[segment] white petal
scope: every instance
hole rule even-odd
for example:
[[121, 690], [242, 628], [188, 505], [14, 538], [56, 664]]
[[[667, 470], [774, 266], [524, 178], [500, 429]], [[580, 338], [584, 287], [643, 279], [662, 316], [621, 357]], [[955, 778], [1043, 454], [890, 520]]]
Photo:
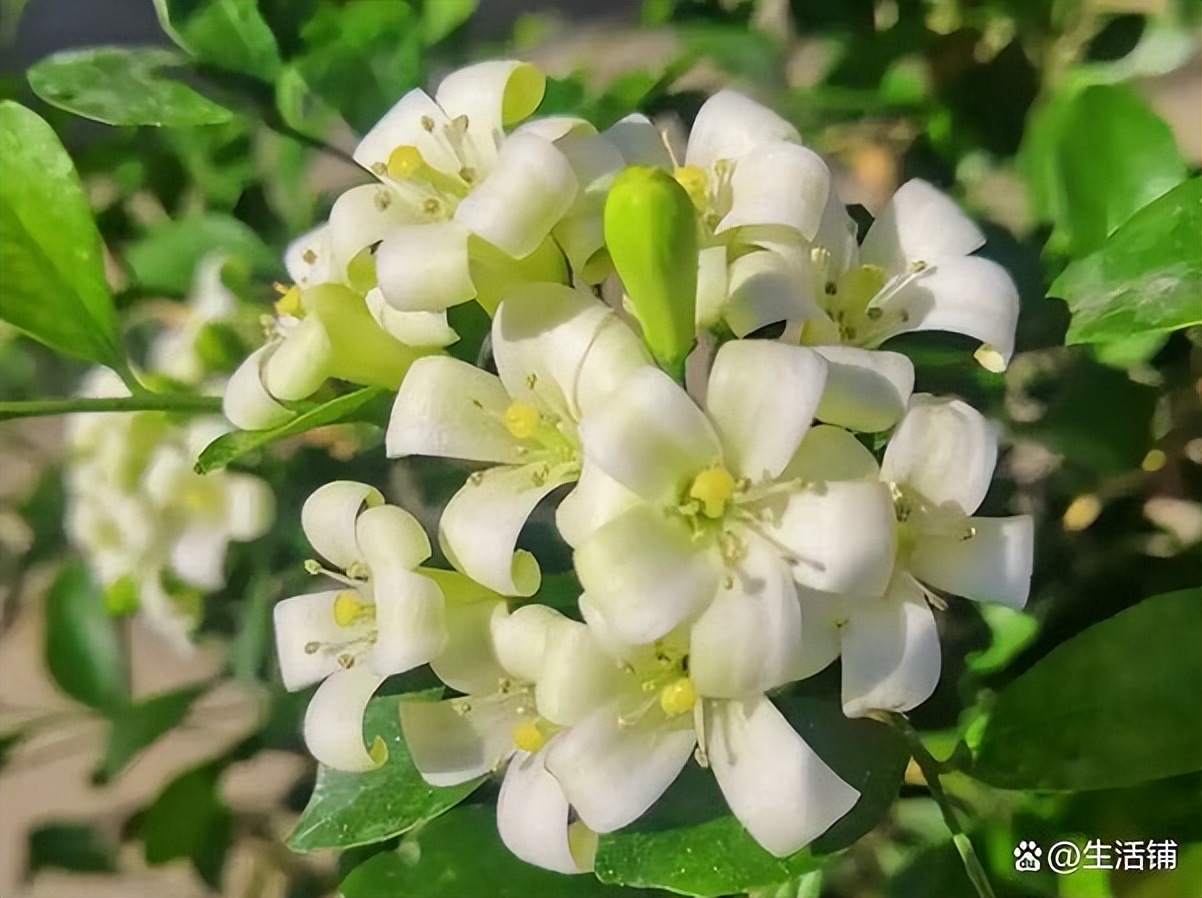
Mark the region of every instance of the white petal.
[[546, 748], [546, 766], [562, 787], [568, 800], [588, 827], [599, 833], [612, 832], [638, 819], [668, 788], [689, 760], [696, 742], [691, 725], [668, 723], [650, 713], [637, 723], [622, 726], [616, 707], [600, 710], [557, 736]]
[[1015, 332], [1019, 310], [1019, 298], [1016, 286], [1005, 269], [991, 260], [972, 256], [948, 260], [923, 273], [897, 292], [886, 304], [886, 310], [905, 310], [909, 323], [897, 328], [897, 332], [933, 330], [964, 334], [979, 340], [999, 354], [1004, 363], [1008, 363], [1014, 351]]
[[515, 258], [522, 258], [533, 252], [573, 204], [578, 188], [575, 175], [566, 157], [551, 142], [531, 134], [515, 134], [505, 141], [494, 169], [484, 181], [459, 203], [454, 215], [455, 222]]
[[879, 467], [873, 454], [854, 436], [842, 428], [823, 424], [811, 428], [791, 461], [781, 476], [782, 480], [798, 478], [805, 481], [877, 480], [879, 476]]
[[239, 366], [226, 384], [223, 400], [223, 414], [235, 426], [244, 430], [255, 430], [272, 428], [290, 419], [294, 413], [274, 400], [267, 391], [262, 381], [261, 368], [265, 355], [271, 347], [266, 346], [253, 351]]
[[720, 577], [720, 562], [711, 548], [694, 543], [691, 531], [681, 520], [669, 517], [643, 504], [610, 521], [584, 541], [574, 554], [577, 573], [594, 606], [613, 633], [629, 644], [643, 644], [659, 639], [683, 621], [700, 612], [715, 597]]
[[911, 402], [911, 406], [887, 445], [882, 461], [881, 476], [884, 481], [909, 488], [934, 505], [941, 506], [951, 503], [965, 514], [971, 514], [979, 507], [989, 487], [997, 460], [997, 436], [989, 422], [975, 409], [960, 400], [935, 398], [927, 394], [916, 394]]
[[396, 309], [403, 311], [440, 311], [474, 298], [478, 293], [471, 276], [469, 256], [469, 231], [454, 221], [397, 226], [380, 244], [375, 255], [378, 283], [385, 300]]
[[922, 592], [907, 575], [894, 577], [890, 588], [883, 596], [847, 600], [847, 622], [842, 629], [842, 697], [844, 713], [850, 717], [863, 716], [874, 710], [909, 711], [928, 699], [938, 683], [941, 666], [941, 651], [935, 618]]
[[817, 311], [801, 279], [801, 272], [779, 253], [768, 251], [756, 251], [741, 256], [731, 263], [729, 270], [729, 297], [725, 310], [725, 318], [735, 336], [742, 337], [769, 324], [789, 320], [810, 318]]
[[330, 374], [330, 366], [333, 359], [333, 347], [328, 333], [319, 319], [313, 316], [304, 319], [286, 333], [284, 339], [274, 346], [273, 351], [264, 357], [262, 364], [263, 384], [270, 395], [286, 401], [295, 401], [307, 398], [319, 389]]
[[561, 536], [569, 546], [576, 548], [600, 527], [641, 502], [635, 494], [603, 471], [597, 464], [586, 459], [575, 487], [561, 502], [556, 511], [556, 523]]
[[533, 755], [520, 751], [510, 762], [503, 780], [497, 804], [497, 828], [503, 842], [513, 854], [528, 863], [563, 874], [583, 873], [592, 870], [597, 841], [595, 834], [590, 838], [570, 838], [570, 829], [569, 818], [570, 807], [558, 782], [545, 768], [543, 752]]
[[[404, 95], [367, 134], [355, 149], [353, 157], [358, 164], [381, 177], [385, 176], [389, 159], [394, 150], [403, 145], [415, 146], [428, 164], [441, 171], [451, 173], [459, 171], [460, 163], [443, 136], [449, 120], [447, 114], [423, 90], [415, 89]], [[423, 119], [434, 124], [430, 130], [423, 126]]]
[[604, 132], [604, 136], [620, 151], [626, 165], [640, 165], [670, 170], [673, 166], [672, 158], [662, 137], [652, 121], [642, 114], [634, 113], [624, 117]]
[[331, 674], [317, 689], [307, 709], [304, 722], [304, 740], [311, 754], [321, 763], [334, 769], [354, 772], [370, 770], [378, 766], [368, 752], [363, 740], [363, 717], [369, 700], [384, 679], [365, 667], [357, 666]]
[[536, 682], [540, 675], [548, 648], [549, 641], [565, 619], [562, 614], [547, 606], [539, 604], [526, 605], [510, 613], [502, 603], [492, 613], [490, 626], [493, 648], [500, 663], [513, 677], [529, 682]]
[[825, 669], [840, 656], [840, 630], [846, 619], [841, 597], [798, 586], [797, 590], [801, 616], [801, 646], [792, 678], [796, 680], [805, 679]]
[[490, 626], [494, 614], [505, 605], [493, 594], [486, 591], [458, 572], [426, 570], [422, 572], [441, 586], [445, 600], [444, 612], [448, 640], [442, 652], [430, 661], [432, 669], [441, 680], [456, 691], [473, 695], [490, 694], [496, 690], [499, 682], [507, 673], [499, 663], [493, 649]]
[[443, 596], [437, 585], [428, 578], [394, 564], [372, 568], [372, 593], [375, 603], [377, 637], [366, 663], [381, 676], [401, 673], [434, 660], [444, 649], [449, 639]]
[[533, 113], [541, 103], [545, 90], [545, 77], [539, 69], [527, 63], [507, 60], [496, 60], [479, 63], [456, 70], [444, 78], [434, 97], [449, 117], [467, 116], [468, 121], [468, 135], [480, 155], [487, 161], [491, 149], [499, 144], [504, 135], [503, 128], [521, 121]]
[[285, 249], [285, 266], [291, 280], [302, 289], [312, 285], [329, 282], [339, 282], [344, 274], [332, 250], [328, 223], [323, 223], [293, 240]]
[[917, 543], [909, 560], [910, 570], [921, 580], [947, 592], [980, 601], [995, 602], [1017, 609], [1025, 607], [1029, 593], [1033, 562], [1034, 541], [1033, 520], [1028, 514], [1005, 518], [968, 518], [966, 526], [973, 528], [974, 535], [967, 539], [957, 536], [923, 537]]
[[861, 257], [864, 263], [880, 266], [890, 273], [902, 272], [910, 263], [917, 261], [935, 264], [971, 253], [985, 242], [984, 235], [952, 199], [925, 181], [916, 178], [901, 186], [870, 228], [861, 247]]
[[706, 750], [714, 774], [731, 810], [758, 843], [779, 858], [792, 854], [818, 837], [855, 805], [860, 793], [841, 779], [806, 743], [765, 696], [743, 701], [714, 701], [705, 703], [707, 743]]
[[182, 581], [206, 592], [216, 591], [226, 584], [225, 561], [230, 537], [224, 526], [198, 523], [184, 529], [172, 545], [170, 555], [172, 568]]
[[909, 358], [899, 353], [868, 350], [847, 346], [820, 346], [814, 350], [829, 362], [826, 388], [816, 414], [819, 420], [862, 432], [880, 432], [891, 428], [904, 413], [913, 389], [915, 375], [913, 365]]
[[378, 288], [374, 288], [365, 295], [365, 302], [371, 316], [384, 331], [401, 342], [413, 347], [442, 347], [455, 343], [460, 337], [450, 326], [445, 312], [425, 311], [403, 312], [389, 305]]
[[732, 587], [719, 590], [715, 599], [692, 627], [690, 633], [689, 674], [699, 694], [711, 698], [738, 698], [761, 693], [792, 680], [801, 649], [801, 619], [796, 590], [789, 568], [779, 555], [758, 538], [747, 540], [747, 554], [733, 572]]
[[333, 613], [334, 601], [342, 590], [330, 590], [323, 592], [301, 595], [282, 600], [274, 606], [273, 617], [277, 654], [283, 685], [289, 691], [296, 691], [319, 681], [341, 669], [335, 651], [306, 651], [306, 646], [329, 645], [345, 640], [346, 631], [337, 625]]
[[346, 570], [351, 564], [362, 559], [356, 538], [356, 522], [362, 508], [381, 505], [384, 501], [383, 495], [374, 487], [353, 481], [334, 481], [319, 488], [310, 495], [302, 507], [301, 517], [302, 529], [314, 550], [336, 567]]
[[502, 419], [511, 399], [497, 377], [467, 363], [449, 357], [432, 356], [419, 359], [412, 366], [401, 384], [390, 416], [386, 439], [387, 455], [392, 458], [418, 454], [477, 461], [514, 464], [521, 461], [520, 444], [505, 427]]
[[420, 219], [419, 213], [400, 199], [400, 194], [393, 188], [383, 184], [376, 183], [356, 186], [342, 193], [330, 209], [328, 233], [329, 246], [334, 256], [332, 268], [340, 282], [347, 282], [347, 268], [354, 257], [363, 250], [379, 242], [395, 227], [417, 223]]
[[[725, 315], [734, 333], [741, 337], [760, 326], [760, 317], [771, 318], [778, 303], [777, 284], [776, 280], [759, 283], [750, 270], [746, 276], [752, 287], [737, 299], [732, 295], [734, 288], [728, 284], [727, 246], [720, 244], [701, 248], [698, 255], [698, 268], [695, 318], [699, 330], [713, 328]], [[737, 324], [728, 320], [732, 314]]]
[[789, 496], [777, 520], [762, 525], [778, 542], [792, 551], [796, 558], [793, 573], [798, 583], [821, 591], [861, 595], [880, 595], [887, 586], [893, 565], [895, 519], [891, 495], [885, 484], [848, 481], [824, 483], [798, 490]]
[[549, 632], [536, 685], [536, 701], [540, 716], [560, 726], [571, 726], [614, 699], [620, 690], [622, 677], [618, 661], [605, 652], [589, 627], [582, 623], [563, 618]]
[[721, 462], [721, 448], [709, 421], [684, 390], [659, 369], [642, 366], [629, 375], [614, 394], [615, 400], [594, 410], [581, 421], [580, 434], [586, 456], [597, 464], [609, 475], [648, 501], [677, 505], [699, 471]]
[[355, 522], [355, 537], [360, 557], [372, 568], [394, 565], [406, 570], [412, 570], [431, 556], [431, 546], [427, 535], [417, 519], [400, 507], [392, 505], [377, 505], [361, 512]]
[[700, 109], [692, 127], [685, 159], [686, 164], [708, 167], [721, 159], [736, 161], [759, 146], [778, 141], [801, 143], [796, 129], [773, 111], [744, 95], [732, 90], [722, 90], [708, 99]]
[[226, 473], [223, 485], [227, 502], [225, 526], [231, 539], [237, 541], [250, 541], [258, 538], [267, 532], [273, 522], [275, 514], [275, 497], [267, 483], [259, 478], [239, 473]]
[[754, 483], [772, 480], [781, 472], [797, 450], [813, 419], [826, 381], [826, 364], [820, 356], [806, 348], [765, 340], [738, 340], [726, 343], [718, 350], [711, 371], [706, 399], [707, 411], [721, 442], [726, 466], [737, 477], [748, 477]]
[[730, 210], [715, 229], [720, 235], [738, 228], [764, 225], [786, 227], [810, 242], [817, 234], [830, 190], [830, 172], [817, 153], [793, 143], [780, 142], [755, 148], [737, 163], [731, 181], [733, 200]]
[[495, 770], [514, 750], [511, 734], [513, 726], [522, 719], [516, 711], [515, 696], [487, 696], [436, 702], [404, 700], [399, 703], [399, 713], [405, 743], [414, 764], [427, 782], [435, 786], [449, 786], [465, 782]]
[[851, 217], [835, 191], [831, 189], [822, 217], [818, 232], [813, 243], [830, 255], [827, 272], [835, 278], [851, 268], [859, 265], [860, 260], [857, 224]]
[[471, 578], [505, 596], [531, 596], [537, 591], [541, 578], [538, 564], [533, 555], [524, 550], [515, 550], [517, 539], [527, 519], [538, 503], [555, 488], [574, 479], [576, 473], [567, 466], [549, 470], [542, 462], [528, 465], [497, 467], [473, 474], [447, 505], [440, 522], [440, 541], [449, 559]]

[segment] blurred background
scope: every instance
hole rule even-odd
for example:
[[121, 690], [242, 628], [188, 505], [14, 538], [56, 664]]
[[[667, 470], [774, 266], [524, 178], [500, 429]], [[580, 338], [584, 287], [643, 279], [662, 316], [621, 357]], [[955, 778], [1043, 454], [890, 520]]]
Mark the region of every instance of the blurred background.
[[[1018, 355], [1004, 376], [965, 367], [963, 346], [914, 334], [899, 341], [918, 366], [920, 390], [962, 394], [1002, 424], [1007, 453], [983, 513], [1030, 512], [1039, 520], [1036, 577], [1028, 615], [992, 619], [962, 601], [942, 615], [946, 674], [936, 695], [912, 716], [920, 731], [951, 746], [981, 701], [1072, 635], [1152, 594], [1197, 585], [1202, 564], [1202, 366], [1197, 329], [1100, 347], [1064, 346], [1069, 310], [1046, 290], [1076, 251], [1070, 227], [1053, 201], [1051, 109], [1085, 83], [1114, 84], [1137, 100], [1131, 149], [1196, 173], [1202, 158], [1202, 6], [1191, 0], [529, 0], [483, 0], [430, 42], [413, 23], [444, 1], [263, 0], [258, 5], [315, 93], [274, 128], [255, 118], [261, 98], [245, 94], [245, 115], [225, 125], [177, 130], [114, 128], [70, 117], [36, 99], [25, 79], [29, 66], [63, 49], [102, 44], [168, 46], [150, 0], [1, 0], [0, 95], [27, 103], [53, 124], [77, 162], [112, 257], [112, 279], [125, 308], [182, 298], [201, 249], [234, 244], [256, 259], [325, 216], [332, 198], [360, 175], [354, 168], [287, 135], [306, 128], [345, 151], [403, 93], [466, 61], [511, 54], [539, 64], [552, 78], [545, 110], [579, 110], [601, 127], [635, 105], [679, 140], [706, 95], [730, 83], [755, 94], [789, 117], [835, 170], [840, 198], [874, 214], [904, 179], [921, 176], [952, 192], [987, 229], [985, 254], [1007, 265], [1023, 292]], [[115, 724], [67, 697], [46, 665], [45, 593], [70, 550], [63, 533], [63, 423], [44, 419], [0, 422], [0, 894], [7, 896], [314, 896], [328, 894], [364, 852], [293, 854], [282, 844], [312, 790], [314, 769], [298, 739], [305, 696], [287, 696], [277, 685], [267, 624], [271, 602], [297, 585], [303, 550], [294, 534], [232, 560], [230, 587], [210, 599], [196, 650], [182, 654], [134, 618], [121, 623], [134, 697], [186, 693], [177, 722], [154, 733], [121, 763], [107, 764]], [[1001, 792], [957, 775], [948, 787], [971, 820], [999, 894], [1067, 895], [1065, 879], [1014, 879], [1010, 852], [1017, 840], [1066, 833], [1176, 838], [1187, 850], [1173, 876], [1096, 876], [1072, 895], [1202, 895], [1202, 780], [1191, 774], [1130, 788], [1054, 796]], [[823, 895], [967, 895], [968, 885], [935, 809], [913, 774], [888, 819], [834, 864]], [[336, 428], [291, 441], [274, 458], [289, 475], [279, 525], [294, 530], [299, 499], [331, 473], [389, 483], [411, 508], [436, 507], [455, 481], [419, 465], [357, 459], [354, 473], [338, 466], [358, 434]], [[0, 334], [0, 400], [70, 394], [83, 370], [9, 331]], [[183, 219], [234, 222], [237, 239], [201, 237], [196, 245], [169, 242], [169, 223]], [[203, 87], [226, 97], [242, 86], [216, 79]], [[248, 298], [266, 309], [273, 298], [259, 285]]]

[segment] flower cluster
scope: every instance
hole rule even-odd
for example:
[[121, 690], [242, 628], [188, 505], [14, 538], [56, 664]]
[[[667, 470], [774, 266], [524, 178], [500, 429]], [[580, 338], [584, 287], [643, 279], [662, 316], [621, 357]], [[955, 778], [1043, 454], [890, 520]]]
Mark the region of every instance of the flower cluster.
[[[279, 334], [226, 393], [232, 419], [311, 392], [329, 376], [397, 388], [386, 440], [388, 456], [430, 455], [478, 464], [442, 513], [437, 539], [454, 572], [424, 567], [432, 546], [416, 520], [365, 483], [333, 482], [309, 498], [302, 521], [333, 588], [281, 602], [275, 616], [284, 683], [294, 689], [323, 680], [306, 717], [306, 740], [319, 761], [348, 770], [379, 764], [381, 747], [362, 744], [362, 710], [384, 678], [429, 663], [454, 697], [400, 703], [406, 747], [431, 785], [454, 785], [505, 768], [497, 816], [502, 839], [522, 859], [563, 873], [590, 870], [598, 836], [628, 825], [650, 808], [692, 758], [712, 770], [732, 812], [763, 847], [781, 857], [802, 848], [852, 808], [859, 794], [824, 762], [778, 710], [769, 695], [842, 659], [842, 702], [848, 716], [913, 709], [932, 693], [940, 673], [936, 614], [946, 594], [1022, 607], [1029, 591], [1033, 536], [1029, 517], [975, 518], [993, 476], [998, 438], [986, 419], [961, 400], [914, 393], [914, 369], [906, 356], [879, 348], [901, 331], [947, 330], [979, 340], [978, 362], [999, 369], [1012, 355], [1018, 296], [1003, 268], [974, 254], [984, 236], [950, 199], [922, 180], [905, 183], [862, 238], [831, 188], [830, 172], [789, 123], [746, 96], [723, 90], [700, 109], [683, 160], [675, 159], [648, 120], [632, 115], [604, 133], [568, 117], [526, 120], [540, 104], [543, 76], [526, 64], [492, 61], [450, 74], [432, 98], [419, 90], [406, 95], [364, 139], [354, 156], [378, 181], [343, 194], [326, 223], [289, 254], [296, 286], [282, 302]], [[539, 561], [516, 544], [529, 515], [550, 500], [582, 591], [571, 609], [541, 604]], [[446, 355], [448, 306], [474, 299], [492, 315], [490, 351], [477, 366]]]
[[[68, 422], [67, 509], [65, 524], [68, 535], [103, 584], [111, 612], [125, 614], [140, 610], [148, 622], [182, 650], [189, 648], [189, 635], [199, 619], [204, 595], [221, 589], [226, 584], [225, 561], [229, 543], [254, 540], [266, 533], [274, 517], [274, 496], [265, 482], [251, 475], [224, 471], [203, 477], [193, 471], [193, 461], [206, 445], [230, 428], [219, 416], [207, 416], [181, 420], [165, 412], [141, 411], [126, 413], [93, 412], [74, 415]], [[221, 281], [222, 260], [214, 255], [199, 265], [190, 301], [152, 343], [147, 366], [150, 374], [211, 394], [221, 393], [225, 382], [210, 372], [215, 329], [236, 319], [236, 299]], [[93, 397], [118, 397], [130, 394], [114, 372], [97, 367], [85, 379], [83, 394]]]

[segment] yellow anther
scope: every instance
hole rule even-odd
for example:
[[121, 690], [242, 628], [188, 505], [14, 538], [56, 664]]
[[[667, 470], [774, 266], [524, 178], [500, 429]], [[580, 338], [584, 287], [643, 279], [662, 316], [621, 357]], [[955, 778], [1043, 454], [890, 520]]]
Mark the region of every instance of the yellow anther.
[[338, 593], [333, 603], [332, 612], [336, 624], [341, 627], [348, 627], [354, 624], [370, 610], [370, 606], [363, 602], [353, 590], [345, 590]]
[[540, 423], [540, 416], [538, 410], [531, 406], [520, 402], [512, 402], [505, 411], [503, 418], [504, 424], [511, 435], [518, 439], [529, 439], [537, 433]]
[[696, 690], [689, 677], [682, 677], [666, 685], [661, 691], [659, 697], [660, 705], [665, 714], [671, 717], [678, 716], [692, 711], [698, 699]]
[[707, 204], [707, 174], [701, 167], [694, 165], [686, 165], [675, 168], [674, 175], [675, 180], [683, 187], [697, 209], [704, 209]]
[[410, 177], [424, 167], [425, 162], [419, 150], [414, 145], [402, 145], [393, 150], [388, 159], [387, 166], [387, 174], [394, 179], [399, 180]]
[[283, 293], [281, 297], [275, 304], [276, 311], [280, 316], [303, 317], [304, 313], [300, 288], [295, 284]]
[[511, 734], [514, 745], [521, 750], [532, 753], [536, 752], [546, 743], [546, 737], [535, 721], [525, 721], [514, 725]]
[[725, 467], [719, 465], [701, 471], [695, 478], [689, 490], [689, 497], [702, 503], [702, 513], [707, 517], [715, 519], [721, 517], [725, 512], [727, 504], [733, 496], [736, 484], [736, 480]]

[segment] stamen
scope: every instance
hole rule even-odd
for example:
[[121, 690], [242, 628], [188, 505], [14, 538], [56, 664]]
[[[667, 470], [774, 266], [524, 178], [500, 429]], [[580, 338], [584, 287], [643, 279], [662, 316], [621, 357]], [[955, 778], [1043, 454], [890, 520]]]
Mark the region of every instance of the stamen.
[[402, 145], [393, 150], [389, 156], [387, 164], [387, 174], [395, 180], [401, 180], [411, 177], [425, 167], [426, 163], [417, 147], [410, 145]]
[[303, 317], [304, 311], [299, 287], [295, 285], [286, 290], [279, 300], [275, 304], [275, 310], [280, 316]]
[[670, 717], [675, 717], [690, 712], [696, 704], [698, 697], [695, 687], [688, 677], [681, 677], [668, 684], [659, 692], [659, 702], [662, 710]]
[[542, 748], [546, 741], [546, 737], [540, 728], [537, 721], [524, 721], [514, 725], [511, 731], [511, 737], [516, 747], [532, 754]]
[[707, 174], [699, 165], [685, 165], [675, 169], [674, 178], [684, 189], [697, 209], [704, 210], [708, 204], [707, 189]]
[[735, 479], [725, 467], [718, 465], [702, 471], [696, 476], [688, 492], [690, 498], [698, 500], [702, 505], [702, 512], [707, 518], [716, 519], [724, 515], [728, 503], [734, 494], [736, 483]]

